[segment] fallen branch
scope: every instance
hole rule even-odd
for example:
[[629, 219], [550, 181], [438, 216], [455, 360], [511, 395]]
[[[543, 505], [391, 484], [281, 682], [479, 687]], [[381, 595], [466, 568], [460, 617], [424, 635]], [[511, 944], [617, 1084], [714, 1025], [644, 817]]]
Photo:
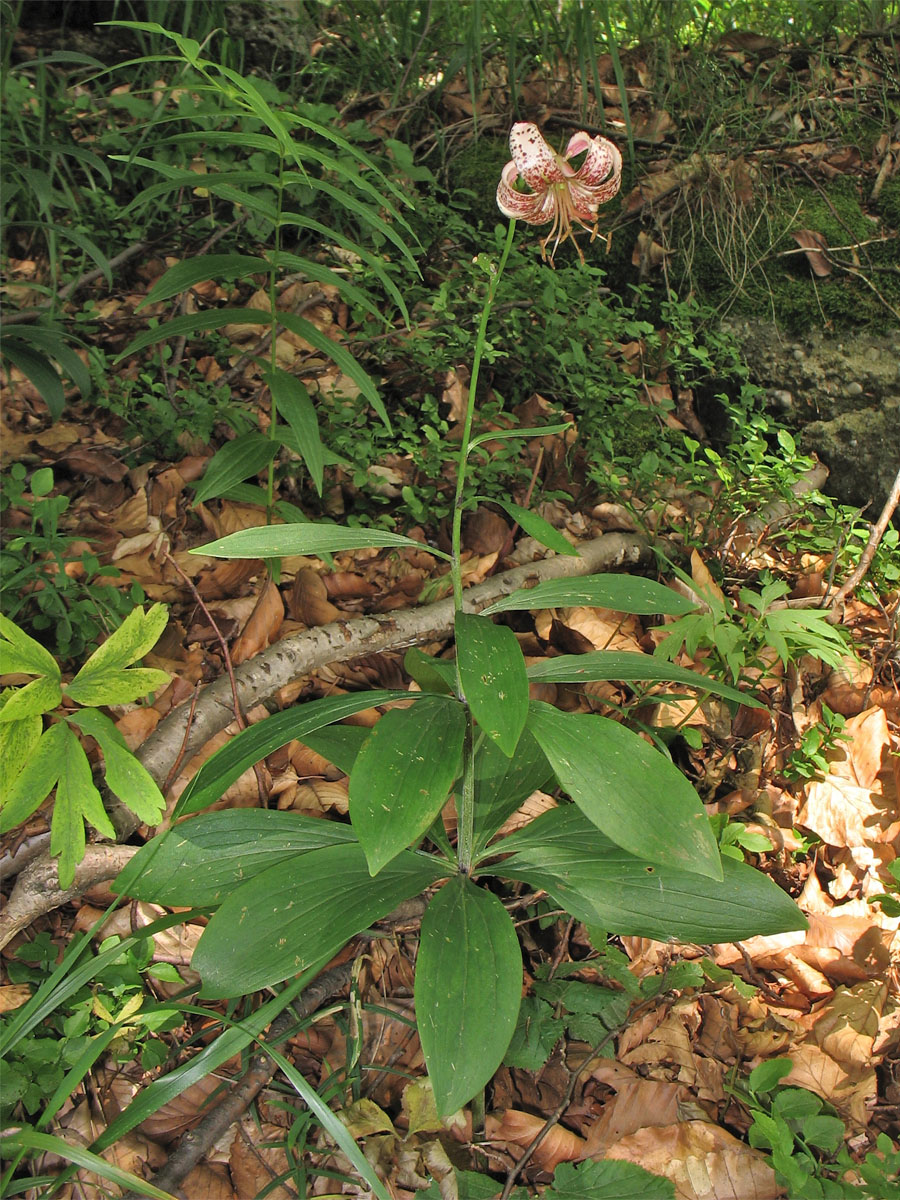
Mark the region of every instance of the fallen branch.
[[[235, 669], [234, 678], [240, 704], [245, 711], [275, 695], [284, 685], [325, 665], [447, 637], [453, 632], [454, 604], [450, 597], [437, 603], [381, 616], [340, 621], [285, 638]], [[582, 576], [615, 568], [649, 565], [652, 556], [646, 542], [631, 534], [610, 533], [579, 546], [579, 557], [555, 556], [505, 572], [465, 591], [465, 608], [475, 612], [518, 589], [547, 579]], [[174, 710], [138, 750], [136, 755], [159, 785], [164, 782], [178, 754], [188, 759], [235, 718], [231, 679], [223, 675], [202, 692], [194, 708], [187, 702]], [[38, 917], [75, 898], [94, 883], [117, 874], [120, 867], [81, 883], [86, 862], [113, 861], [112, 847], [94, 843], [79, 868], [73, 886], [63, 891], [57, 887], [57, 863], [46, 854], [32, 862], [18, 879], [0, 923], [0, 946]], [[117, 804], [109, 809], [120, 842], [126, 840], [140, 824], [134, 813]], [[135, 851], [122, 847], [128, 858]]]

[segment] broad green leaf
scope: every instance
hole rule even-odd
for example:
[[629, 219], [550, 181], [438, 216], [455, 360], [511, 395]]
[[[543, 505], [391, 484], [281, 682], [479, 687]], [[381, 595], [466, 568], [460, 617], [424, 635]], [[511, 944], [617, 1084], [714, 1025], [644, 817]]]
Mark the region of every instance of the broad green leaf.
[[542, 888], [578, 920], [618, 934], [705, 944], [738, 940], [758, 934], [772, 934], [807, 928], [805, 919], [795, 903], [763, 873], [730, 859], [724, 859], [722, 881], [634, 858], [601, 834], [575, 806], [567, 805], [548, 812], [500, 844], [500, 849], [515, 851], [496, 868], [504, 877], [527, 882], [531, 887]]
[[422, 921], [415, 980], [415, 1003], [418, 1031], [439, 1114], [448, 1116], [458, 1110], [489, 1082], [501, 1063], [515, 1030], [522, 990], [522, 959], [514, 924], [497, 897], [457, 874], [431, 900]]
[[41, 736], [43, 723], [39, 714], [24, 719], [0, 722], [0, 761], [3, 765], [4, 787], [8, 788], [18, 774], [32, 758]]
[[552, 778], [552, 771], [544, 754], [526, 726], [511, 759], [505, 755], [495, 743], [487, 739], [477, 748], [475, 763], [475, 851], [478, 856], [503, 824], [524, 802], [534, 791], [544, 787]]
[[205, 762], [179, 798], [173, 816], [178, 817], [201, 810], [218, 799], [224, 792], [245, 770], [294, 739], [303, 741], [304, 735], [370, 707], [374, 707], [400, 699], [408, 700], [415, 694], [399, 691], [373, 691], [360, 694], [326, 698], [290, 708], [265, 719], [240, 732]]
[[545, 1193], [545, 1200], [676, 1200], [675, 1186], [668, 1178], [652, 1173], [632, 1162], [613, 1159], [601, 1159], [576, 1164], [564, 1162], [557, 1165], [552, 1184]]
[[543, 545], [559, 554], [570, 556], [579, 557], [579, 553], [556, 528], [537, 513], [508, 501], [494, 498], [490, 501], [502, 507], [525, 532]]
[[[354, 549], [386, 547], [423, 549], [422, 543], [401, 535], [370, 529], [356, 529], [333, 525], [315, 524], [298, 524], [241, 530], [195, 549], [190, 552], [225, 558], [274, 558], [295, 555], [316, 555]], [[449, 560], [448, 555], [428, 545], [428, 553]]]
[[50, 726], [41, 736], [30, 758], [14, 780], [4, 788], [0, 800], [0, 833], [5, 833], [21, 824], [41, 805], [58, 780], [63, 763], [64, 749], [68, 738], [72, 736], [67, 726], [62, 722]]
[[74, 733], [66, 727], [67, 736], [64, 742], [51, 823], [50, 854], [59, 859], [58, 872], [60, 887], [66, 889], [72, 884], [77, 865], [83, 857], [85, 848], [84, 822], [88, 821], [104, 836], [115, 839], [115, 830], [104, 809], [100, 795], [93, 782], [91, 768], [83, 748]]
[[615, 721], [596, 715], [567, 714], [539, 701], [531, 703], [528, 726], [547, 758], [560, 784], [594, 825], [619, 845], [637, 857], [721, 879], [721, 864], [718, 848], [701, 801], [681, 772], [665, 757], [636, 734]]
[[455, 621], [457, 664], [462, 688], [468, 705], [480, 728], [510, 757], [514, 754], [528, 715], [528, 683], [523, 655], [512, 629], [496, 625], [489, 618], [458, 612]]
[[185, 292], [197, 284], [209, 280], [218, 281], [271, 271], [267, 260], [259, 257], [234, 253], [226, 254], [211, 254], [184, 260], [167, 270], [137, 307], [136, 312], [146, 306]]
[[305, 735], [302, 743], [322, 756], [347, 775], [351, 773], [358, 754], [369, 735], [370, 729], [365, 727], [343, 724], [325, 726]]
[[148, 841], [116, 878], [113, 889], [121, 895], [177, 907], [215, 907], [239, 886], [281, 861], [327, 846], [356, 842], [351, 827], [337, 822], [273, 810], [235, 809], [199, 815]]
[[2, 344], [2, 355], [18, 368], [35, 388], [45, 403], [53, 420], [58, 420], [65, 408], [65, 393], [59, 374], [48, 359], [42, 354], [24, 345], [17, 339], [7, 338]]
[[0, 634], [4, 640], [0, 644], [0, 674], [20, 673], [47, 676], [59, 680], [61, 676], [60, 669], [55, 659], [42, 645], [19, 628], [12, 620], [0, 613]]
[[125, 806], [138, 816], [142, 823], [152, 827], [158, 824], [165, 810], [165, 801], [155, 781], [127, 746], [123, 738], [111, 720], [92, 707], [77, 711], [70, 719], [84, 732], [95, 738], [103, 755], [106, 784]]
[[194, 498], [195, 505], [210, 499], [219, 497], [231, 487], [249, 478], [253, 478], [271, 463], [279, 449], [276, 441], [256, 431], [249, 431], [226, 443], [214, 454], [196, 488]]
[[123, 669], [143, 658], [154, 646], [165, 629], [168, 619], [168, 610], [165, 605], [158, 603], [153, 605], [146, 611], [139, 607], [132, 610], [123, 622], [90, 657], [75, 677], [74, 683], [79, 680], [86, 680], [99, 670], [109, 668]]
[[11, 341], [15, 344], [25, 343], [30, 350], [41, 351], [60, 366], [85, 399], [89, 397], [92, 389], [90, 372], [75, 352], [72, 343], [83, 345], [81, 341], [69, 333], [64, 333], [58, 326], [33, 324], [12, 329], [4, 335], [3, 350], [6, 351]]
[[305, 385], [295, 376], [281, 369], [276, 369], [263, 377], [270, 389], [278, 414], [284, 418], [296, 437], [302, 456], [318, 494], [322, 495], [324, 467], [324, 454], [316, 411]]
[[607, 574], [572, 580], [565, 579], [544, 581], [529, 589], [519, 589], [482, 611], [484, 615], [514, 610], [581, 606], [609, 608], [615, 611], [644, 615], [655, 614], [680, 615], [690, 611], [695, 607], [693, 603], [662, 584], [636, 576], [616, 574]]
[[627, 682], [676, 682], [751, 707], [761, 707], [760, 702], [751, 696], [701, 673], [677, 666], [652, 655], [636, 652], [603, 650], [579, 655], [563, 655], [534, 663], [526, 669], [530, 681], [575, 683], [608, 680]]
[[15, 722], [40, 715], [57, 707], [62, 702], [62, 691], [58, 677], [52, 677], [44, 675], [14, 690], [0, 711], [0, 725], [7, 722]]
[[349, 815], [374, 877], [404, 849], [422, 838], [444, 805], [458, 772], [466, 724], [465, 708], [453, 698], [424, 696], [410, 709], [392, 709], [377, 722], [356, 758], [349, 782]]
[[457, 687], [455, 666], [452, 661], [438, 659], [422, 651], [417, 647], [411, 647], [404, 656], [404, 670], [424, 691], [453, 696]]
[[370, 875], [362, 848], [356, 843], [321, 848], [272, 866], [232, 892], [211, 920], [194, 953], [191, 966], [202, 975], [204, 998], [237, 997], [279, 982], [337, 953], [348, 940], [406, 900], [432, 885], [447, 872], [446, 864], [417, 853], [403, 852], [374, 879]]
[[159, 1200], [175, 1200], [171, 1193], [161, 1190], [133, 1173], [111, 1163], [75, 1142], [69, 1142], [55, 1135], [38, 1132], [28, 1126], [4, 1132], [0, 1140], [7, 1163], [18, 1150], [34, 1151], [51, 1154], [72, 1163], [113, 1184], [123, 1192], [131, 1191]]

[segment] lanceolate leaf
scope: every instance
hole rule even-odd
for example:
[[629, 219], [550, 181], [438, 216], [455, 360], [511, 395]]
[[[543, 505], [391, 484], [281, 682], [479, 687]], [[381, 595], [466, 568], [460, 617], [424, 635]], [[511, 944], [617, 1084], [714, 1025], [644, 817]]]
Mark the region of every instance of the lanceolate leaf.
[[484, 610], [483, 616], [504, 611], [575, 606], [603, 607], [626, 613], [680, 615], [692, 610], [694, 606], [690, 601], [663, 585], [637, 576], [608, 574], [573, 580], [546, 580], [529, 589], [521, 589], [503, 598]]
[[64, 722], [50, 726], [41, 736], [28, 761], [13, 781], [7, 783], [0, 798], [0, 833], [5, 833], [22, 823], [41, 805], [58, 780], [62, 767], [65, 745], [71, 734]]
[[[412, 548], [421, 551], [422, 544], [402, 535], [370, 529], [356, 529], [339, 526], [309, 523], [240, 530], [196, 549], [191, 552], [225, 558], [270, 558], [295, 555], [315, 555], [371, 547]], [[428, 553], [448, 560], [449, 555], [429, 546]]]
[[278, 443], [260, 433], [251, 431], [225, 443], [214, 455], [197, 485], [194, 497], [195, 504], [221, 496], [233, 486], [255, 476], [272, 462], [278, 448]]
[[388, 913], [401, 902], [421, 892], [447, 873], [446, 864], [412, 852], [402, 853], [373, 880], [361, 847], [355, 844], [326, 847], [272, 866], [230, 894], [212, 919], [196, 949], [191, 963], [203, 978], [203, 995], [210, 998], [239, 996], [279, 982], [336, 953], [353, 936]]
[[146, 842], [119, 875], [113, 885], [119, 894], [177, 907], [212, 907], [219, 904], [238, 887], [286, 858], [296, 860], [301, 854], [327, 846], [356, 842], [352, 829], [341, 823], [272, 810], [233, 809], [199, 815]]
[[152, 827], [158, 824], [165, 809], [165, 801], [155, 781], [127, 746], [123, 738], [111, 720], [93, 708], [85, 708], [72, 715], [70, 720], [86, 733], [94, 737], [103, 755], [105, 780], [107, 785], [123, 804], [138, 816], [143, 823]]
[[523, 656], [514, 633], [510, 628], [495, 625], [491, 619], [459, 612], [455, 621], [457, 662], [462, 688], [469, 707], [480, 728], [509, 756], [513, 756], [528, 714], [528, 684]]
[[548, 548], [560, 554], [578, 557], [579, 553], [556, 528], [537, 513], [510, 502], [494, 498], [492, 502], [502, 507], [527, 534]]
[[610, 719], [594, 715], [565, 714], [547, 704], [532, 702], [528, 727], [547, 757], [561, 786], [573, 799], [588, 819], [619, 845], [640, 858], [721, 879], [721, 864], [717, 845], [699, 797], [675, 765], [636, 734]]
[[624, 651], [597, 651], [579, 655], [562, 655], [555, 658], [547, 658], [528, 667], [527, 672], [530, 681], [575, 683], [608, 680], [628, 682], [675, 682], [752, 707], [761, 707], [760, 702], [749, 695], [700, 673], [676, 666], [653, 655]]
[[233, 253], [228, 254], [210, 254], [184, 260], [169, 269], [153, 286], [136, 311], [146, 306], [180, 294], [201, 282], [209, 280], [219, 281], [256, 273], [267, 273], [271, 266], [264, 258]]
[[418, 1030], [439, 1113], [447, 1117], [467, 1102], [489, 1081], [501, 1063], [515, 1029], [520, 1004], [522, 984], [521, 955], [513, 922], [497, 897], [457, 874], [433, 898], [422, 921], [415, 985], [415, 1001]]
[[370, 691], [362, 694], [332, 697], [310, 702], [278, 713], [240, 732], [205, 762], [179, 798], [173, 815], [177, 817], [199, 811], [215, 801], [248, 768], [294, 739], [303, 740], [304, 735], [370, 707], [374, 707], [399, 699], [410, 699], [410, 693], [399, 691]]
[[552, 771], [545, 756], [526, 726], [512, 758], [507, 757], [494, 742], [486, 738], [476, 752], [475, 769], [475, 852], [479, 855], [503, 824], [524, 802], [534, 791], [545, 786], [552, 777]]
[[804, 917], [792, 900], [763, 873], [730, 859], [723, 860], [724, 877], [721, 881], [633, 857], [599, 833], [576, 807], [567, 806], [550, 811], [500, 844], [503, 850], [516, 851], [502, 862], [502, 875], [546, 890], [577, 919], [623, 935], [706, 943], [734, 941], [758, 934], [771, 934], [807, 928]]
[[316, 412], [305, 385], [296, 377], [281, 369], [276, 369], [265, 376], [279, 414], [287, 423], [295, 435], [302, 456], [318, 494], [322, 494], [324, 466], [324, 455]]
[[390, 711], [377, 722], [357, 757], [350, 778], [349, 810], [352, 824], [363, 847], [373, 876], [425, 833], [445, 803], [459, 769], [466, 719], [463, 707], [455, 698], [424, 696], [411, 709]]

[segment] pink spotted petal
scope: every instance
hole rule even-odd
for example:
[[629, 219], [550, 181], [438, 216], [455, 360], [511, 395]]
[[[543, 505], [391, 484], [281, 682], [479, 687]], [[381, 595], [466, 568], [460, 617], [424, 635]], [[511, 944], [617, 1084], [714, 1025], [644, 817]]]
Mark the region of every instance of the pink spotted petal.
[[535, 192], [542, 190], [552, 183], [557, 183], [568, 177], [574, 175], [574, 171], [562, 162], [545, 140], [535, 124], [528, 122], [518, 122], [512, 128], [509, 139], [510, 151], [518, 172]]
[[513, 186], [520, 172], [514, 160], [504, 167], [496, 197], [498, 206], [505, 216], [521, 220], [534, 225], [544, 224], [552, 219], [556, 208], [555, 197], [544, 189], [530, 193], [517, 192]]
[[570, 140], [566, 150], [566, 159], [587, 150], [587, 154], [583, 163], [576, 173], [576, 178], [580, 184], [595, 187], [603, 185], [601, 203], [615, 195], [620, 185], [622, 160], [619, 150], [612, 142], [600, 136], [592, 138], [585, 133], [581, 132], [575, 134]]

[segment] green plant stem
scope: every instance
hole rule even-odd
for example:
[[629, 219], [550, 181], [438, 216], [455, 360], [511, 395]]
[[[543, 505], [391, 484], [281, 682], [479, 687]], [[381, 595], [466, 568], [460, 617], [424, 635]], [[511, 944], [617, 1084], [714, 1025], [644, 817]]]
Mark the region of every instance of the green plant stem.
[[[463, 506], [463, 495], [474, 415], [477, 384], [486, 338], [487, 327], [499, 283], [512, 246], [516, 221], [510, 220], [506, 240], [498, 264], [491, 264], [488, 287], [477, 332], [460, 452], [452, 524], [451, 547], [451, 570], [455, 613], [462, 612], [461, 529]], [[459, 871], [467, 875], [471, 874], [474, 851], [475, 777], [474, 731], [471, 713], [466, 708], [466, 729], [463, 754], [463, 770], [457, 847]], [[457, 693], [461, 702], [465, 699], [457, 670]]]
[[462, 580], [460, 556], [463, 494], [474, 414], [476, 390], [486, 337], [487, 326], [497, 289], [512, 246], [516, 221], [509, 222], [507, 238], [498, 264], [492, 270], [476, 337], [467, 406], [461, 443], [452, 523], [451, 546], [451, 575], [453, 583], [454, 607], [457, 612], [462, 611]]

